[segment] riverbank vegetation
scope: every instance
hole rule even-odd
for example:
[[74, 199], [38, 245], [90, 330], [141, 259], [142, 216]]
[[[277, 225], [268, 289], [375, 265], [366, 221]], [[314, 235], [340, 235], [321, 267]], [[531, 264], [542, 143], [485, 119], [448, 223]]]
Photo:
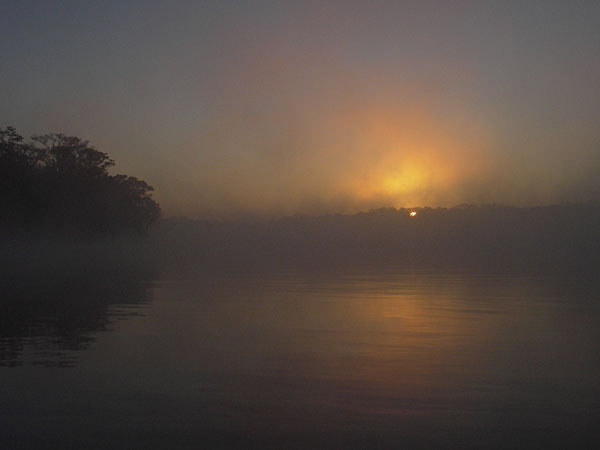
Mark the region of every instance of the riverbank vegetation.
[[116, 164], [107, 154], [96, 149], [86, 140], [58, 133], [34, 136], [28, 142], [12, 126], [0, 130], [0, 228], [7, 233], [32, 232], [53, 235], [95, 237], [145, 233], [160, 216], [160, 207], [152, 197], [153, 188], [144, 181], [132, 176], [120, 174], [113, 175], [108, 171]]

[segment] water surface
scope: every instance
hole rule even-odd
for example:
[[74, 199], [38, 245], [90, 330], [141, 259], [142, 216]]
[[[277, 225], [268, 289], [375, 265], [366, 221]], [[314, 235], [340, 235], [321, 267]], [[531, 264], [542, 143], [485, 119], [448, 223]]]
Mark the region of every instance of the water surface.
[[330, 449], [433, 448], [585, 448], [595, 442], [600, 411], [600, 285], [589, 277], [420, 269], [414, 267], [311, 272], [294, 270], [256, 273], [207, 273], [200, 269], [148, 279], [107, 279], [97, 283], [66, 283], [14, 291], [3, 302], [0, 348], [0, 440], [5, 448], [216, 448]]

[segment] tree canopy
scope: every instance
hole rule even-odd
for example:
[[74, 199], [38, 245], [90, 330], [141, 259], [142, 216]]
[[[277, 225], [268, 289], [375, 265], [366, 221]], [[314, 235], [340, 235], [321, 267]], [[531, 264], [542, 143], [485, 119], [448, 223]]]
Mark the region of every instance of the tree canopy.
[[35, 136], [28, 142], [12, 127], [0, 128], [0, 225], [4, 228], [17, 229], [47, 230], [55, 233], [76, 234], [90, 236], [144, 233], [160, 215], [160, 207], [152, 197], [153, 188], [144, 181], [128, 175], [110, 175], [109, 170], [115, 163], [107, 154], [96, 149], [88, 141], [58, 133]]

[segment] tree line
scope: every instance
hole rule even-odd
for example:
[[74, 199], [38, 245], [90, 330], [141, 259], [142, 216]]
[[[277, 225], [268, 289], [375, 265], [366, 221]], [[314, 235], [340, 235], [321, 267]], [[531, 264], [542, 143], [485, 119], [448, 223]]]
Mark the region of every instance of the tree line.
[[93, 236], [129, 234], [142, 234], [160, 217], [160, 207], [152, 197], [153, 188], [144, 181], [132, 176], [119, 174], [111, 175], [108, 170], [116, 164], [107, 154], [96, 149], [86, 140], [58, 133], [34, 136], [28, 142], [13, 127], [0, 128], [0, 227], [10, 230], [29, 230], [71, 235]]

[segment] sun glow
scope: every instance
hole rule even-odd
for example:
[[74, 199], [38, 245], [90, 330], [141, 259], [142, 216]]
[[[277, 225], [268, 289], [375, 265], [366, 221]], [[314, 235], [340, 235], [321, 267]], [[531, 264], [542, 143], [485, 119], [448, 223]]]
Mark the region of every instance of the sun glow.
[[[453, 188], [467, 169], [467, 165], [459, 166], [457, 162], [449, 160], [444, 165], [440, 164], [433, 151], [414, 157], [415, 150], [409, 149], [404, 153], [399, 154], [392, 152], [383, 154], [362, 179], [354, 179], [354, 185], [350, 186], [354, 196], [367, 202], [385, 204], [398, 208], [419, 204], [437, 204], [442, 196]], [[371, 163], [367, 162], [367, 166]]]
[[417, 212], [415, 211], [411, 211], [409, 214], [410, 217], [415, 217], [417, 214]]
[[[214, 134], [208, 134], [198, 145], [204, 148], [223, 148], [212, 161], [198, 160], [198, 164], [189, 164], [186, 168], [190, 179], [199, 165], [213, 168], [200, 182], [205, 190], [216, 192], [207, 208], [218, 210], [223, 203], [267, 214], [321, 213], [333, 210], [348, 213], [385, 207], [404, 208], [415, 206], [449, 206], [464, 202], [464, 185], [483, 177], [486, 160], [481, 157], [485, 141], [485, 130], [474, 118], [455, 115], [441, 117], [431, 100], [420, 96], [413, 98], [411, 93], [400, 90], [396, 95], [375, 91], [366, 98], [343, 89], [333, 90], [326, 107], [313, 108], [311, 102], [290, 114], [268, 115], [240, 113], [213, 124]], [[281, 133], [270, 134], [273, 129], [280, 129]]]
[[381, 183], [381, 191], [387, 194], [392, 195], [407, 193], [414, 191], [423, 185], [427, 177], [424, 171], [408, 168], [398, 173], [385, 177]]

